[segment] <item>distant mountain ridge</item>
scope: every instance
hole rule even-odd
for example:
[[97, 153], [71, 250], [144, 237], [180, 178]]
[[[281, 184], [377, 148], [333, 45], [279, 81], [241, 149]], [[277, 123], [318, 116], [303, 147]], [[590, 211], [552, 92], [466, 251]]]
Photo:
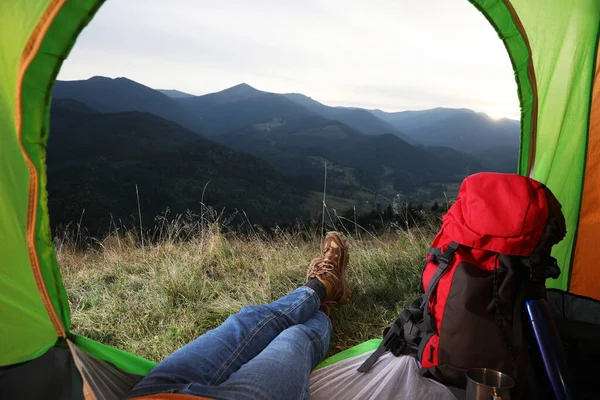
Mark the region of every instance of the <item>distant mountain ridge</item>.
[[315, 114], [311, 111], [280, 95], [255, 89], [246, 84], [241, 84], [220, 92], [188, 98], [173, 99], [202, 120], [204, 128], [204, 134], [209, 137], [216, 137], [227, 132], [239, 129], [249, 125], [264, 123], [275, 120], [293, 121]]
[[385, 112], [381, 110], [368, 110], [374, 115], [398, 129], [412, 130], [419, 127], [423, 126], [424, 122], [431, 123], [450, 117], [469, 113], [474, 111], [463, 108], [448, 108], [438, 107], [433, 109], [395, 112]]
[[405, 140], [412, 141], [404, 135], [395, 127], [374, 115], [368, 111], [360, 108], [333, 107], [325, 105], [307, 96], [297, 93], [282, 94], [287, 98], [319, 115], [329, 119], [339, 121], [365, 134], [372, 134], [393, 133]]
[[318, 115], [331, 120], [337, 120], [364, 134], [377, 134], [392, 133], [409, 143], [437, 146], [447, 146], [459, 151], [466, 151], [485, 160], [486, 156], [478, 153], [491, 148], [519, 148], [520, 121], [506, 119], [494, 120], [485, 114], [466, 109], [436, 108], [428, 110], [394, 112], [390, 113], [379, 110], [369, 110], [358, 108], [328, 106], [300, 93], [278, 94], [259, 90], [245, 83], [237, 85], [219, 92], [198, 96], [172, 89], [157, 91], [125, 78], [115, 78], [94, 77], [84, 81], [57, 81], [53, 94], [54, 98], [71, 98], [80, 101], [101, 112], [142, 111], [149, 112], [180, 124], [208, 137], [213, 137], [254, 124], [268, 123], [272, 121], [296, 121], [306, 117]]
[[194, 97], [194, 95], [180, 91], [171, 89], [155, 89], [158, 91], [166, 95], [171, 98], [183, 98]]
[[221, 91], [194, 97], [201, 98], [205, 102], [216, 104], [222, 104], [233, 103], [263, 96], [264, 95], [273, 93], [266, 92], [256, 89], [246, 83], [242, 83]]
[[408, 111], [393, 113], [387, 113], [380, 110], [370, 110], [373, 114], [386, 121], [406, 134], [413, 141], [429, 146], [444, 146], [474, 155], [482, 161], [486, 170], [501, 172], [516, 172], [517, 167], [520, 138], [520, 121], [505, 118], [499, 119], [493, 119], [486, 114], [467, 109], [434, 108], [429, 110]]
[[86, 80], [70, 81], [56, 81], [52, 94], [54, 99], [73, 99], [85, 104], [99, 112], [112, 113], [134, 111], [147, 112], [177, 123], [191, 130], [198, 132], [202, 130], [202, 123], [194, 114], [180, 105], [172, 98], [158, 91], [126, 78], [109, 78], [96, 76]]
[[416, 111], [407, 111], [395, 113], [387, 113], [380, 110], [370, 110], [373, 114], [400, 129], [413, 139], [425, 144], [436, 144], [454, 147], [459, 147], [465, 151], [472, 152], [492, 146], [512, 146], [517, 147], [519, 142], [520, 122], [504, 118], [495, 120], [485, 114], [466, 109], [435, 108], [435, 109]]

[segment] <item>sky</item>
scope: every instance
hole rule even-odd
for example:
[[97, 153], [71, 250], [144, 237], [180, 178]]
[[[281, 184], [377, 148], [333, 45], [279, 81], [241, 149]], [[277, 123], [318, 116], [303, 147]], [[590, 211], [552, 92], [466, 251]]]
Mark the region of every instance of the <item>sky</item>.
[[501, 41], [490, 24], [467, 0], [247, 0], [108, 0], [81, 35], [59, 74], [61, 80], [87, 79], [92, 76], [126, 77], [156, 89], [175, 89], [197, 95], [219, 91], [243, 82], [262, 90], [279, 93], [302, 93], [328, 105], [352, 106], [389, 111], [417, 110], [438, 107], [464, 107], [487, 113], [493, 117], [520, 118], [517, 89], [509, 58]]

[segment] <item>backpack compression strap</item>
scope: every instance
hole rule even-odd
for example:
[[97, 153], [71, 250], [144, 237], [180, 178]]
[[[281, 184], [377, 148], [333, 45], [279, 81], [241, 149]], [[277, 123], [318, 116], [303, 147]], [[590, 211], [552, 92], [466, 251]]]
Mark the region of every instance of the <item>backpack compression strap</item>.
[[408, 343], [413, 345], [412, 349], [415, 350], [419, 340], [425, 332], [433, 331], [433, 326], [429, 312], [429, 299], [439, 281], [447, 269], [455, 252], [458, 248], [459, 244], [453, 241], [442, 255], [439, 249], [430, 249], [429, 254], [433, 255], [439, 264], [429, 284], [426, 293], [413, 302], [406, 310], [402, 311], [399, 317], [385, 328], [383, 332], [384, 336], [381, 344], [362, 365], [358, 368], [358, 372], [367, 372], [373, 365], [385, 352], [389, 350], [396, 356], [402, 355]]

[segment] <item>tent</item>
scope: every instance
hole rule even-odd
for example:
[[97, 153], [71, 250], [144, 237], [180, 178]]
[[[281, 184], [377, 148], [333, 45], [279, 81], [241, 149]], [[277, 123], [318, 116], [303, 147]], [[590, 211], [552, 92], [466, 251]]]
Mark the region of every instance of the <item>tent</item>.
[[[51, 92], [57, 73], [79, 34], [102, 4], [103, 0], [0, 1], [0, 374], [11, 379], [1, 379], [0, 396], [10, 399], [11, 382], [17, 385], [22, 369], [32, 396], [52, 398], [49, 387], [70, 398], [110, 398], [119, 389], [102, 387], [104, 382], [111, 381], [123, 388], [151, 369], [153, 363], [71, 333], [69, 306], [52, 242], [47, 207], [45, 149], [48, 133]], [[490, 22], [504, 43], [513, 65], [521, 108], [521, 144], [518, 171], [546, 184], [561, 201], [568, 225], [568, 236], [554, 251], [563, 269], [561, 278], [548, 285], [564, 292], [600, 300], [600, 269], [594, 253], [600, 245], [600, 152], [600, 71], [599, 52], [600, 2], [596, 0], [470, 0]], [[372, 349], [377, 343], [368, 342], [327, 362], [334, 362]], [[32, 384], [32, 376], [48, 382]]]

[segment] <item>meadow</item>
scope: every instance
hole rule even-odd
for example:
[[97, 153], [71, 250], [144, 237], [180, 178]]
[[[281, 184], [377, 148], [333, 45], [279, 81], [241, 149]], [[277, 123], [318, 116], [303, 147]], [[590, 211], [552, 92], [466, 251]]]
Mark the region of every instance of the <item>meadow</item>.
[[[72, 330], [93, 339], [152, 360], [158, 361], [186, 343], [223, 322], [230, 315], [246, 305], [270, 302], [304, 284], [307, 265], [321, 253], [321, 229], [298, 228], [293, 229], [264, 231], [257, 229], [242, 234], [225, 229], [220, 218], [207, 219], [203, 217], [195, 220], [182, 218], [163, 223], [153, 235], [134, 229], [117, 231], [83, 246], [80, 233], [65, 232], [54, 240], [72, 312]], [[331, 355], [367, 340], [381, 336], [382, 329], [419, 294], [421, 269], [437, 223], [433, 222], [414, 228], [390, 226], [376, 234], [361, 227], [336, 226], [350, 243], [350, 259], [348, 275], [353, 295], [351, 303], [333, 310], [331, 317], [334, 327], [330, 350]]]

